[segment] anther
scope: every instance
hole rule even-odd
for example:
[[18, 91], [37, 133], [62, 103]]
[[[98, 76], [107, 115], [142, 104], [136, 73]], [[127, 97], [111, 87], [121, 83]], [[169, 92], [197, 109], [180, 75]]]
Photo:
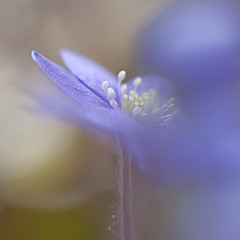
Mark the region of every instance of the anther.
[[104, 81], [102, 84], [102, 89], [105, 93], [109, 85], [108, 81]]
[[108, 88], [107, 91], [107, 95], [111, 100], [116, 98], [116, 93], [114, 89], [110, 88]]
[[142, 113], [142, 109], [139, 107], [134, 107], [133, 110], [133, 114], [136, 115], [140, 115]]
[[174, 99], [173, 97], [169, 99], [168, 102], [161, 107], [162, 110], [168, 108], [169, 110], [169, 106], [173, 107], [170, 105], [174, 104], [175, 106], [174, 101], [175, 103], [175, 97]]
[[122, 85], [121, 88], [121, 93], [124, 94], [126, 93], [127, 89], [127, 84], [126, 83]]
[[129, 101], [133, 102], [134, 100], [133, 96], [130, 95], [129, 97]]
[[147, 112], [151, 112], [153, 108], [153, 104], [151, 102], [147, 102], [144, 107], [144, 111]]
[[110, 104], [116, 111], [118, 109], [118, 105], [116, 101], [117, 100], [112, 99], [110, 100]]
[[126, 78], [126, 71], [122, 70], [118, 73], [118, 75], [117, 76], [119, 81], [121, 82], [125, 80], [124, 79]]
[[133, 81], [134, 89], [137, 89], [140, 85], [142, 82], [142, 78], [138, 77]]
[[181, 110], [177, 109], [175, 110], [171, 113], [167, 115], [164, 115], [163, 118], [172, 118], [179, 114], [181, 112], [179, 111]]
[[168, 105], [166, 109], [167, 110], [169, 110], [175, 107], [176, 105], [172, 103], [173, 104]]

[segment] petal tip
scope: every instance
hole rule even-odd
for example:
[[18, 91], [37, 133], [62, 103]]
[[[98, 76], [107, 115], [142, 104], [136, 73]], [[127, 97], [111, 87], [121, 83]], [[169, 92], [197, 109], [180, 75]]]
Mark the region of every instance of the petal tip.
[[32, 59], [35, 61], [37, 61], [37, 58], [40, 56], [38, 55], [42, 55], [41, 54], [34, 50], [31, 52]]

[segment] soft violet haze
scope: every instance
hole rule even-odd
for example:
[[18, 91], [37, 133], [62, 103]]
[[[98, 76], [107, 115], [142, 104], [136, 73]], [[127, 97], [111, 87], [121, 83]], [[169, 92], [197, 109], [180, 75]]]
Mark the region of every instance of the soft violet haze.
[[188, 87], [192, 89], [203, 87], [207, 85], [209, 89], [210, 86], [214, 87], [221, 82], [222, 84], [232, 81], [236, 81], [240, 75], [239, 67], [240, 59], [240, 7], [238, 2], [233, 0], [198, 0], [194, 1], [188, 0], [182, 0], [178, 1], [174, 1], [165, 8], [157, 10], [140, 35], [138, 43], [137, 61], [146, 69], [160, 73], [175, 82], [179, 88]]

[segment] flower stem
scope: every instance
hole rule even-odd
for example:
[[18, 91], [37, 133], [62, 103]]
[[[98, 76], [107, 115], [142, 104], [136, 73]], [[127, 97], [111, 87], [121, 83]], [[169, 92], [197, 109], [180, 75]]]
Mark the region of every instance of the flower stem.
[[121, 230], [120, 232], [121, 240], [133, 240], [132, 231], [132, 217], [131, 210], [132, 194], [131, 185], [132, 187], [131, 178], [131, 156], [124, 152], [119, 141], [117, 141], [118, 151], [119, 176], [120, 177], [119, 182], [119, 191], [121, 200], [120, 201], [120, 222]]

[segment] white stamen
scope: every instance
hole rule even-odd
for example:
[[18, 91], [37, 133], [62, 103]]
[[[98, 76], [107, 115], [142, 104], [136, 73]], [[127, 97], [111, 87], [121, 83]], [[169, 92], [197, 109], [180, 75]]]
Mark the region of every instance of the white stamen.
[[134, 88], [136, 91], [137, 87], [139, 87], [142, 82], [142, 78], [138, 77], [133, 81]]
[[122, 85], [121, 88], [121, 93], [124, 94], [126, 93], [127, 89], [127, 84], [126, 83]]
[[110, 99], [111, 100], [116, 98], [116, 93], [114, 89], [110, 88], [108, 88], [107, 91], [107, 95]]
[[138, 107], [134, 107], [133, 110], [133, 114], [136, 115], [140, 115], [142, 112], [142, 108]]
[[153, 108], [153, 104], [151, 102], [147, 102], [144, 107], [144, 111], [146, 112], [150, 112]]
[[125, 101], [126, 100], [128, 99], [128, 95], [126, 94], [123, 95]]
[[102, 89], [105, 93], [109, 85], [108, 81], [104, 81], [102, 84]]
[[[173, 97], [169, 99], [168, 102], [161, 107], [162, 110], [166, 108], [170, 105], [174, 103], [175, 102], [175, 97], [174, 99]], [[174, 104], [174, 105], [175, 105], [176, 104]]]
[[118, 75], [117, 76], [119, 81], [121, 82], [125, 80], [124, 79], [126, 78], [126, 71], [122, 70], [118, 73]]
[[133, 102], [134, 100], [133, 96], [130, 95], [129, 97], [129, 101]]
[[163, 122], [163, 124], [165, 124], [174, 118], [168, 117], [170, 118], [166, 118]]
[[176, 115], [180, 113], [180, 111], [181, 110], [177, 109], [175, 110], [171, 113], [167, 115], [162, 116], [162, 118], [172, 118], [176, 116]]
[[118, 109], [118, 105], [116, 101], [117, 100], [112, 99], [110, 100], [110, 104], [116, 111]]
[[177, 106], [175, 104], [171, 104], [169, 105], [164, 108], [160, 109], [159, 113], [160, 112], [163, 113], [168, 111], [174, 108], [175, 107]]

